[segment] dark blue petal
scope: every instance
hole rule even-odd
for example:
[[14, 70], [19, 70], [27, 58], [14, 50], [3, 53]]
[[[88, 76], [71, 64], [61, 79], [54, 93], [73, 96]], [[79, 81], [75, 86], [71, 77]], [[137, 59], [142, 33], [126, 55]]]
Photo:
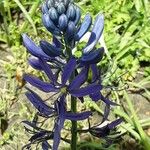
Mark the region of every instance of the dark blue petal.
[[70, 94], [76, 97], [81, 97], [92, 94], [93, 93], [95, 93], [101, 90], [102, 88], [102, 86], [94, 83], [95, 84], [91, 84], [86, 87], [85, 87], [78, 89], [70, 91]]
[[66, 9], [63, 3], [59, 3], [58, 8], [57, 6], [57, 11], [60, 15], [64, 13], [65, 13]]
[[76, 59], [73, 57], [72, 57], [65, 66], [63, 71], [61, 81], [62, 79], [62, 84], [65, 85], [67, 81], [70, 77], [75, 69], [76, 65]]
[[59, 18], [58, 23], [59, 27], [62, 31], [66, 30], [68, 23], [68, 19], [66, 15], [64, 14], [62, 14]]
[[97, 64], [93, 64], [91, 65], [92, 75], [92, 82], [94, 82], [98, 80], [100, 81], [101, 84], [101, 82], [100, 71], [96, 65]]
[[51, 19], [50, 20], [49, 14], [43, 14], [42, 17], [42, 21], [47, 30], [52, 33], [56, 35], [60, 35], [60, 33], [59, 29], [55, 26]]
[[39, 59], [41, 66], [46, 74], [50, 80], [51, 82], [55, 82], [55, 77], [50, 67], [44, 59]]
[[105, 108], [103, 117], [102, 122], [102, 123], [107, 120], [110, 112], [110, 105], [106, 105]]
[[36, 46], [36, 44], [25, 34], [22, 35], [23, 39], [23, 43], [24, 45], [31, 54], [37, 57], [43, 57], [49, 59], [49, 57], [42, 51], [40, 47]]
[[65, 119], [63, 118], [59, 118], [55, 124], [54, 131], [54, 137], [53, 142], [53, 146], [52, 150], [58, 150], [58, 148], [61, 138], [61, 131], [64, 125], [64, 123]]
[[51, 148], [50, 144], [46, 141], [42, 142], [42, 150], [47, 150], [51, 149]]
[[53, 7], [50, 8], [48, 13], [51, 20], [55, 22], [57, 22], [58, 18], [58, 14], [55, 8]]
[[80, 60], [81, 63], [87, 65], [91, 64], [95, 64], [99, 62], [100, 62], [101, 58], [102, 59], [104, 52], [104, 48], [102, 48], [104, 47], [100, 48], [94, 51], [92, 51], [89, 53], [83, 54], [83, 55]]
[[77, 6], [75, 6], [76, 16], [74, 22], [75, 26], [76, 25], [79, 23], [81, 16], [81, 12], [79, 7]]
[[87, 119], [91, 114], [92, 116], [92, 112], [90, 111], [85, 111], [87, 112], [78, 113], [74, 113], [68, 112], [65, 114], [65, 118], [69, 120], [77, 121]]
[[31, 56], [30, 58], [29, 56], [28, 62], [33, 68], [39, 70], [43, 70], [41, 66], [38, 58], [36, 57]]
[[123, 118], [120, 118], [114, 121], [109, 124], [108, 125], [109, 129], [113, 129], [118, 125], [123, 122]]
[[101, 99], [102, 95], [99, 90], [98, 92], [97, 92], [90, 94], [90, 98], [94, 101], [96, 102]]
[[43, 14], [48, 13], [48, 8], [46, 3], [43, 3], [42, 8], [42, 12]]
[[75, 36], [75, 40], [78, 41], [82, 38], [84, 34], [88, 31], [92, 23], [92, 19], [90, 15], [88, 14], [87, 14], [84, 19], [81, 25], [79, 30]]
[[96, 18], [95, 23], [94, 23], [90, 38], [89, 39], [89, 40], [86, 46], [83, 50], [83, 53], [89, 53], [92, 49], [93, 51], [93, 49], [97, 43], [101, 36], [103, 31], [104, 25], [104, 18], [103, 14], [99, 14]]
[[42, 91], [47, 92], [57, 92], [60, 90], [56, 88], [55, 87], [53, 84], [41, 81], [39, 78], [29, 75], [25, 74], [23, 77], [23, 78], [26, 82], [30, 82], [29, 83]]
[[22, 121], [25, 125], [26, 127], [26, 125], [29, 126], [28, 129], [30, 127], [34, 129], [35, 130], [41, 130], [41, 128], [37, 127], [35, 123], [33, 122], [26, 121]]
[[71, 19], [73, 21], [75, 18], [76, 12], [75, 8], [73, 4], [71, 4], [68, 6], [67, 13], [66, 14], [70, 21]]
[[115, 104], [117, 103], [110, 101], [106, 96], [105, 98], [102, 94], [101, 96], [101, 100], [107, 104], [110, 105], [118, 106], [118, 104]]
[[101, 138], [105, 137], [110, 134], [110, 130], [107, 125], [99, 128], [98, 127], [96, 128], [91, 128], [89, 132], [94, 136], [99, 137], [97, 138]]
[[82, 70], [73, 80], [70, 84], [69, 86], [69, 90], [71, 90], [79, 88], [86, 80], [88, 76], [88, 68], [86, 67], [83, 69]]
[[76, 27], [74, 23], [75, 22], [70, 21], [68, 24], [68, 26], [66, 32], [65, 38], [68, 40], [73, 38], [76, 32]]
[[34, 134], [29, 140], [29, 141], [33, 142], [37, 140], [39, 140], [44, 137], [47, 133], [47, 131], [41, 131], [39, 132]]
[[37, 94], [30, 89], [27, 89], [30, 91], [26, 93], [27, 98], [28, 98], [33, 105], [40, 113], [41, 114], [45, 116], [49, 116], [49, 115], [53, 114], [54, 110], [54, 109], [50, 107], [46, 104], [44, 102]]
[[61, 55], [62, 54], [62, 50], [61, 49], [56, 47], [52, 45], [46, 41], [40, 41], [40, 44], [41, 48], [44, 52], [46, 54], [51, 57], [55, 57]]
[[62, 45], [60, 41], [54, 36], [53, 37], [53, 42], [54, 46], [58, 48], [62, 48]]
[[45, 1], [47, 2], [47, 6], [50, 8], [54, 6], [54, 0], [47, 0], [49, 1]]

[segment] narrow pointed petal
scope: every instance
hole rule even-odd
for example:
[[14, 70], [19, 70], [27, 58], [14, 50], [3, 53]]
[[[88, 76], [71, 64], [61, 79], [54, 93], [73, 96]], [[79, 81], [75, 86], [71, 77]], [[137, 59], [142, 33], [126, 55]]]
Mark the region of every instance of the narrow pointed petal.
[[54, 131], [53, 145], [52, 150], [58, 150], [59, 145], [61, 138], [61, 131], [64, 125], [65, 118], [64, 120], [64, 118], [60, 118], [60, 120], [59, 118], [55, 124]]
[[60, 35], [60, 33], [59, 29], [55, 26], [51, 19], [50, 20], [49, 14], [43, 14], [42, 17], [42, 21], [47, 30], [52, 33], [56, 35]]
[[107, 120], [110, 112], [110, 105], [106, 105], [105, 108], [103, 117], [102, 122], [102, 123]]
[[22, 35], [23, 39], [23, 43], [25, 47], [26, 47], [29, 52], [30, 53], [34, 56], [39, 57], [43, 57], [49, 59], [49, 56], [48, 56], [42, 51], [40, 47], [39, 47], [25, 34]]
[[100, 71], [96, 65], [97, 64], [93, 64], [91, 65], [92, 75], [92, 82], [96, 82], [94, 81], [99, 80], [101, 84], [101, 82]]
[[25, 128], [27, 125], [29, 129], [30, 128], [37, 130], [41, 130], [41, 128], [37, 127], [35, 123], [33, 122], [25, 121], [21, 121], [25, 124]]
[[44, 59], [39, 59], [41, 66], [48, 77], [52, 83], [55, 82], [55, 77], [50, 67]]
[[75, 97], [81, 97], [92, 94], [93, 93], [95, 93], [101, 90], [102, 88], [102, 86], [94, 83], [94, 84], [89, 85], [89, 86], [74, 90], [70, 91], [70, 94], [74, 96]]
[[77, 30], [75, 25], [74, 22], [70, 21], [69, 20], [68, 26], [66, 32], [65, 38], [68, 40], [69, 40], [73, 38], [76, 32], [76, 30]]
[[42, 142], [42, 150], [47, 150], [51, 149], [51, 148], [50, 144], [46, 141]]
[[74, 70], [75, 70], [76, 64], [76, 59], [73, 57], [72, 57], [65, 66], [63, 71], [61, 81], [62, 79], [62, 84], [64, 85], [71, 76]]
[[76, 14], [76, 15], [74, 22], [76, 26], [79, 22], [81, 17], [81, 12], [79, 7], [75, 6]]
[[90, 15], [88, 14], [87, 14], [84, 19], [81, 25], [79, 30], [75, 36], [75, 40], [78, 41], [80, 40], [89, 29], [92, 23], [92, 19]]
[[40, 44], [41, 48], [44, 52], [46, 54], [51, 57], [56, 57], [60, 55], [61, 55], [62, 52], [61, 49], [56, 47], [52, 45], [46, 41], [40, 41]]
[[30, 91], [26, 93], [26, 95], [29, 100], [33, 105], [40, 113], [41, 114], [45, 116], [47, 116], [51, 115], [54, 111], [54, 109], [50, 107], [46, 104], [44, 102], [37, 94], [30, 89], [27, 89]]
[[90, 111], [85, 111], [87, 112], [78, 113], [74, 113], [68, 112], [65, 114], [65, 118], [69, 120], [77, 121], [87, 119], [91, 114], [92, 116], [92, 112]]
[[54, 36], [53, 37], [53, 45], [58, 48], [62, 48], [62, 45], [60, 41]]
[[118, 104], [109, 100], [108, 98], [103, 96], [102, 94], [101, 96], [101, 100], [107, 104], [109, 105], [118, 106]]
[[59, 26], [59, 28], [62, 30], [60, 31], [65, 31], [67, 27], [68, 23], [68, 19], [66, 15], [64, 14], [62, 14], [59, 18], [58, 22]]
[[41, 131], [39, 132], [34, 134], [29, 140], [29, 141], [34, 142], [43, 138], [44, 138], [44, 137], [47, 133], [47, 131]]
[[42, 68], [40, 64], [39, 59], [37, 57], [33, 57], [31, 56], [28, 60], [28, 62], [30, 65], [31, 66], [35, 69], [38, 70], [42, 70]]
[[52, 84], [45, 82], [41, 81], [39, 78], [29, 75], [25, 74], [23, 77], [23, 79], [27, 82], [28, 82], [33, 86], [41, 90], [41, 91], [48, 92], [57, 92], [60, 90], [56, 88], [54, 88], [56, 87]]
[[82, 70], [73, 80], [70, 84], [69, 86], [69, 90], [77, 89], [78, 88], [86, 81], [88, 74], [88, 68], [86, 67], [83, 69]]
[[123, 118], [120, 118], [114, 121], [109, 124], [108, 125], [108, 126], [110, 130], [113, 129], [118, 125], [123, 122]]
[[90, 94], [90, 98], [94, 101], [96, 102], [101, 99], [102, 95], [100, 91]]
[[99, 62], [100, 62], [100, 61], [103, 57], [104, 52], [104, 48], [102, 48], [104, 47], [100, 48], [94, 51], [88, 52], [90, 53], [83, 54], [83, 55], [80, 60], [81, 63], [86, 65], [91, 64], [95, 64]]
[[95, 23], [94, 23], [90, 38], [89, 39], [89, 40], [86, 46], [83, 50], [83, 53], [89, 53], [92, 49], [93, 51], [93, 49], [97, 43], [101, 36], [104, 28], [104, 18], [103, 14], [99, 14], [96, 18]]

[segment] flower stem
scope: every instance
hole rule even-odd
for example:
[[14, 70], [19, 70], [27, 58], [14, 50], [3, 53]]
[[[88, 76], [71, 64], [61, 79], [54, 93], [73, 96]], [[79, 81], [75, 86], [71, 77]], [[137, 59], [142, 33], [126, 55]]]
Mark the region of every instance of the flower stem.
[[[72, 136], [71, 139], [71, 150], [76, 150], [77, 148], [77, 121], [72, 121], [71, 135]], [[77, 111], [76, 108], [76, 104], [77, 106], [76, 102], [76, 98], [72, 97], [71, 98], [71, 108], [72, 112], [76, 112]]]

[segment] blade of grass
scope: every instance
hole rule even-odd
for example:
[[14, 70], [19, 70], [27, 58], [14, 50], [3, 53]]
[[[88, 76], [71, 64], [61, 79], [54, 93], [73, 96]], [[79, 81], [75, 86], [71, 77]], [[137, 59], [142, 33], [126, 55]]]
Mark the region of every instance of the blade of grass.
[[124, 89], [124, 96], [128, 105], [130, 111], [133, 116], [133, 120], [135, 127], [137, 130], [141, 138], [141, 142], [143, 145], [145, 149], [145, 150], [149, 150], [150, 146], [150, 141], [147, 136], [143, 130], [143, 129], [140, 123], [136, 113], [134, 109], [134, 107], [131, 101], [131, 100], [128, 95], [126, 91]]
[[[38, 0], [35, 2], [34, 3], [31, 8], [29, 12], [31, 18], [32, 17], [33, 17], [37, 9], [38, 8], [41, 1], [39, 0]], [[26, 28], [28, 25], [28, 21], [25, 21], [21, 27], [20, 33], [21, 32], [22, 33]]]
[[24, 14], [25, 16], [32, 26], [35, 33], [37, 36], [37, 31], [34, 23], [32, 19], [24, 7], [20, 2], [19, 0], [14, 0], [14, 1], [20, 8]]

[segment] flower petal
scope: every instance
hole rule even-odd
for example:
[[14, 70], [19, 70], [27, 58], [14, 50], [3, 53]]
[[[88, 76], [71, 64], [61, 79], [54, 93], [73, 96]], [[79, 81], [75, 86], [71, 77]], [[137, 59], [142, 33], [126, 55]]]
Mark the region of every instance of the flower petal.
[[81, 25], [79, 30], [75, 36], [75, 40], [78, 41], [80, 40], [89, 29], [92, 23], [92, 19], [90, 15], [91, 14], [87, 14], [84, 19]]
[[70, 77], [75, 69], [76, 65], [76, 59], [73, 57], [72, 57], [65, 66], [63, 71], [61, 81], [62, 79], [62, 84], [65, 85], [67, 81]]
[[100, 91], [90, 94], [90, 98], [94, 101], [96, 102], [101, 99], [102, 95]]
[[31, 143], [39, 140], [43, 138], [44, 138], [44, 137], [47, 133], [47, 131], [41, 131], [39, 132], [34, 134], [29, 140]]
[[123, 118], [120, 118], [114, 121], [109, 124], [108, 125], [108, 126], [110, 130], [113, 129], [118, 125], [123, 122]]
[[75, 14], [75, 19], [74, 22], [76, 26], [80, 20], [81, 16], [81, 12], [79, 7], [77, 6], [75, 6], [76, 16]]
[[51, 145], [46, 141], [43, 141], [42, 144], [42, 148], [43, 150], [47, 150], [51, 149]]
[[92, 49], [93, 51], [93, 49], [97, 43], [102, 34], [104, 26], [104, 18], [103, 14], [99, 14], [96, 18], [95, 22], [93, 26], [92, 32], [88, 42], [86, 46], [83, 50], [83, 53], [89, 53]]
[[50, 67], [44, 59], [39, 59], [41, 65], [44, 71], [52, 83], [53, 82], [55, 81], [55, 77]]
[[41, 80], [36, 77], [30, 75], [24, 74], [23, 78], [26, 82], [30, 82], [29, 83], [42, 91], [47, 92], [58, 92], [59, 90], [57, 88], [56, 89], [54, 85], [46, 82], [41, 81]]
[[102, 48], [104, 47], [100, 48], [94, 51], [88, 52], [90, 53], [83, 54], [83, 55], [80, 60], [81, 63], [86, 65], [91, 64], [95, 64], [99, 62], [100, 62], [100, 61], [103, 57], [104, 52], [104, 48]]
[[109, 100], [108, 98], [103, 96], [102, 94], [101, 96], [101, 100], [107, 104], [110, 105], [118, 106], [118, 104]]
[[46, 104], [44, 102], [37, 94], [30, 89], [27, 89], [30, 91], [26, 93], [26, 95], [29, 100], [33, 105], [40, 113], [41, 114], [45, 116], [47, 116], [51, 115], [54, 111], [54, 109], [50, 107]]
[[69, 120], [76, 121], [87, 119], [91, 114], [92, 116], [92, 112], [90, 111], [85, 111], [87, 112], [78, 113], [74, 113], [68, 112], [65, 114], [65, 118]]
[[92, 75], [92, 82], [96, 82], [94, 81], [99, 80], [101, 84], [101, 82], [100, 71], [96, 65], [97, 64], [93, 64], [91, 65]]
[[41, 48], [44, 52], [46, 54], [51, 57], [55, 57], [61, 55], [62, 53], [61, 49], [56, 47], [52, 45], [46, 41], [40, 41], [40, 44]]
[[106, 105], [105, 108], [103, 118], [101, 123], [102, 123], [107, 120], [108, 117], [110, 112], [110, 105]]
[[41, 66], [38, 58], [36, 57], [31, 56], [30, 58], [29, 56], [28, 62], [30, 65], [31, 66], [35, 69], [38, 70], [43, 70]]
[[70, 91], [70, 94], [76, 97], [81, 97], [92, 94], [93, 93], [95, 93], [101, 90], [102, 88], [102, 86], [98, 84], [94, 84], [96, 83], [89, 85], [86, 87], [85, 87], [78, 89]]
[[34, 56], [39, 57], [43, 57], [47, 59], [49, 59], [49, 56], [48, 56], [42, 51], [40, 47], [36, 46], [36, 44], [25, 34], [22, 35], [23, 41], [23, 43], [24, 45], [30, 53]]
[[58, 48], [62, 48], [62, 45], [60, 41], [54, 36], [53, 37], [53, 45]]
[[52, 33], [56, 35], [61, 35], [59, 30], [54, 24], [51, 19], [50, 20], [49, 14], [43, 14], [42, 17], [42, 21], [47, 30]]
[[70, 84], [69, 86], [69, 90], [71, 90], [79, 88], [86, 80], [88, 76], [88, 68], [86, 67], [83, 69], [82, 70], [73, 80]]
[[64, 125], [64, 123], [65, 119], [63, 118], [59, 118], [55, 124], [54, 131], [54, 137], [53, 142], [53, 146], [52, 150], [57, 150], [61, 139], [61, 131]]

